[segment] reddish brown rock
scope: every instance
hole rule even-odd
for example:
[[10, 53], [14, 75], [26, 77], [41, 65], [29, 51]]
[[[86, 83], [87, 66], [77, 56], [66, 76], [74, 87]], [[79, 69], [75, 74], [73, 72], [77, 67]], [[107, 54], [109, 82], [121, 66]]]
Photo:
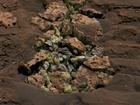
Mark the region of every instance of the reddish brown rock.
[[113, 76], [109, 76], [102, 79], [102, 80], [105, 86], [106, 85], [107, 85], [112, 82]]
[[91, 7], [83, 7], [80, 12], [85, 15], [92, 18], [94, 17], [99, 18], [101, 18], [103, 14], [100, 12]]
[[90, 39], [92, 41], [98, 41], [102, 35], [102, 29], [99, 21], [94, 18], [90, 18], [81, 14], [74, 14], [76, 15], [72, 15], [72, 23], [74, 27], [74, 30], [73, 30], [76, 35], [80, 35], [77, 37], [81, 37], [81, 40], [85, 38], [82, 37], [87, 37], [84, 39]]
[[12, 27], [16, 24], [17, 18], [13, 16], [13, 14], [9, 12], [6, 12], [0, 11], [0, 25], [2, 25], [6, 27]]
[[51, 22], [42, 18], [38, 16], [34, 17], [32, 17], [32, 24], [34, 24], [38, 26], [41, 30], [46, 32], [47, 31], [51, 29], [53, 29], [53, 27], [58, 27], [56, 28], [60, 29], [62, 22], [63, 21], [57, 21]]
[[93, 90], [95, 85], [96, 85], [96, 83], [100, 81], [100, 80], [94, 72], [93, 72], [89, 69], [83, 66], [81, 66], [77, 72], [74, 80], [73, 83], [76, 87], [80, 89], [81, 88], [82, 88], [86, 91], [85, 89], [88, 89], [88, 91], [92, 91]]
[[57, 71], [49, 73], [50, 78], [52, 85], [51, 87], [55, 87], [58, 91], [59, 89], [59, 92], [63, 92], [64, 88], [64, 85], [65, 81], [63, 77], [63, 72], [61, 71]]
[[70, 3], [73, 5], [80, 5], [84, 4], [86, 0], [69, 0], [69, 4]]
[[40, 26], [38, 27], [42, 30], [46, 30], [50, 28], [52, 24], [51, 22], [45, 20], [38, 16], [34, 17], [32, 17], [32, 23], [38, 26]]
[[40, 52], [36, 53], [32, 60], [30, 60], [27, 64], [28, 67], [32, 67], [31, 66], [36, 64], [38, 62], [45, 60], [47, 56], [46, 55], [44, 52]]
[[55, 2], [64, 1], [62, 0], [43, 0], [43, 4], [44, 6], [48, 6], [50, 3]]
[[112, 75], [108, 75], [107, 73], [99, 72], [97, 74], [99, 79], [100, 78], [101, 79], [101, 83], [104, 85], [107, 85], [112, 81], [113, 77]]
[[44, 77], [38, 74], [34, 74], [36, 75], [32, 75], [28, 77], [27, 78], [25, 81], [27, 83], [31, 85], [33, 85], [39, 87], [43, 86], [45, 82], [44, 81]]
[[[43, 52], [39, 52], [37, 53], [36, 53], [32, 59], [26, 63], [24, 63], [20, 64], [19, 68], [19, 72], [25, 74], [29, 75], [30, 74], [35, 71], [36, 68], [37, 70], [38, 64], [39, 63], [47, 58], [47, 55]], [[34, 67], [35, 67], [35, 68], [34, 69]], [[32, 71], [32, 69], [33, 69], [33, 70]]]
[[75, 37], [71, 38], [69, 38], [67, 39], [67, 43], [72, 47], [78, 49], [80, 51], [85, 51], [85, 45]]
[[110, 60], [109, 62], [109, 57], [107, 56], [100, 57], [96, 56], [94, 56], [88, 59], [88, 60], [84, 62], [85, 65], [93, 70], [105, 70], [111, 67]]
[[139, 20], [140, 20], [140, 10], [138, 9], [133, 10], [135, 9], [128, 9], [130, 10], [126, 9], [117, 10], [119, 11], [119, 16], [120, 16], [125, 19], [126, 18], [128, 22], [128, 19]]
[[54, 22], [55, 21], [65, 19], [63, 18], [67, 15], [68, 11], [67, 7], [65, 5], [62, 1], [57, 1], [59, 2], [53, 2], [48, 5], [45, 12], [40, 14], [39, 15], [43, 18], [49, 21], [53, 21]]
[[47, 32], [43, 33], [43, 38], [47, 40], [52, 36], [55, 35], [55, 31], [53, 30], [48, 30]]
[[71, 24], [70, 20], [66, 19], [68, 20], [65, 20], [62, 22], [61, 29], [62, 27], [61, 31], [64, 36], [71, 35], [73, 30], [72, 24]]

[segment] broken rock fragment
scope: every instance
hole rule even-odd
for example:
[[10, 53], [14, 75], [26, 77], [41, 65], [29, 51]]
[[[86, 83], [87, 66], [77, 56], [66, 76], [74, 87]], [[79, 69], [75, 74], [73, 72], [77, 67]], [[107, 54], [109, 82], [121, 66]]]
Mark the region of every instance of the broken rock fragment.
[[43, 4], [44, 6], [48, 6], [50, 3], [55, 2], [64, 1], [62, 0], [43, 0]]
[[85, 2], [87, 0], [70, 0], [68, 1], [72, 4], [81, 4]]
[[74, 6], [72, 7], [76, 10], [79, 10], [83, 5], [84, 7], [84, 5], [86, 2], [86, 0], [68, 0], [68, 3], [72, 6]]
[[104, 51], [103, 47], [94, 47], [96, 48], [92, 49], [91, 53], [92, 51], [92, 55], [103, 56], [104, 52]]
[[101, 18], [103, 14], [99, 11], [98, 11], [93, 8], [89, 7], [83, 7], [80, 12], [85, 15], [91, 18], [96, 17], [97, 18]]
[[111, 67], [110, 60], [109, 62], [109, 57], [107, 56], [99, 57], [95, 55], [96, 56], [94, 56], [90, 58], [86, 61], [84, 62], [84, 66], [85, 65], [91, 69], [96, 71], [97, 70], [106, 70]]
[[64, 20], [61, 25], [61, 31], [63, 36], [67, 36], [72, 34], [72, 32], [73, 28], [71, 23], [70, 20], [66, 19], [68, 20]]
[[93, 72], [89, 69], [83, 66], [81, 66], [77, 72], [75, 76], [75, 79], [73, 81], [74, 86], [76, 86], [79, 90], [80, 91], [93, 91], [95, 85], [97, 81], [101, 81], [100, 80], [94, 72]]
[[79, 40], [75, 37], [71, 37], [73, 38], [68, 38], [66, 41], [70, 46], [79, 50], [80, 51], [85, 51], [85, 45]]
[[65, 71], [61, 71], [57, 70], [59, 71], [54, 71], [49, 73], [50, 80], [52, 85], [51, 87], [55, 87], [58, 91], [59, 89], [59, 92], [63, 92], [64, 91], [65, 83], [68, 83], [66, 82], [70, 81], [71, 77], [69, 73]]
[[75, 35], [78, 35], [76, 36], [81, 38], [81, 40], [82, 40], [88, 43], [89, 43], [89, 39], [91, 41], [98, 41], [102, 35], [103, 35], [101, 26], [99, 21], [94, 18], [90, 18], [81, 14], [74, 14], [76, 15], [72, 15], [72, 23], [74, 28], [73, 32], [74, 30]]
[[6, 12], [0, 11], [0, 25], [2, 25], [6, 27], [14, 27], [15, 23], [16, 25], [17, 18], [13, 16], [13, 14], [9, 12]]
[[32, 75], [28, 77], [27, 78], [25, 81], [27, 83], [31, 85], [33, 85], [39, 87], [43, 86], [44, 84], [44, 77], [38, 74], [34, 74], [36, 75]]
[[113, 76], [106, 73], [100, 72], [97, 73], [98, 77], [99, 78], [100, 78], [103, 84], [106, 85], [107, 85], [112, 81], [113, 77]]
[[24, 74], [29, 75], [37, 70], [40, 65], [40, 63], [46, 59], [47, 57], [45, 53], [43, 52], [39, 52], [36, 54], [35, 55], [31, 60], [26, 63], [23, 63], [19, 66], [18, 70], [19, 68], [19, 72]]
[[68, 11], [67, 7], [65, 5], [62, 1], [57, 1], [59, 2], [53, 2], [48, 5], [47, 6], [46, 11], [43, 13], [39, 14], [40, 16], [41, 17], [49, 21], [55, 22], [54, 21], [65, 19], [63, 18], [67, 15]]
[[36, 17], [32, 17], [32, 24], [38, 25], [40, 29], [44, 31], [50, 29], [52, 25], [52, 23], [41, 18], [42, 17], [37, 16]]

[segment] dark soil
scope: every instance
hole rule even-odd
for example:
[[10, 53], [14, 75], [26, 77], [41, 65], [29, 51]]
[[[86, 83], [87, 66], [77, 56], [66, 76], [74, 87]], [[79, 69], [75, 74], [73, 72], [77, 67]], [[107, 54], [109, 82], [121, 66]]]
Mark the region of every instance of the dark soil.
[[[42, 32], [36, 27], [30, 24], [31, 17], [44, 10], [43, 2], [44, 0], [0, 0], [0, 10], [12, 12], [17, 18], [17, 25], [13, 28], [8, 28], [0, 27], [0, 105], [139, 105], [140, 103], [140, 51], [140, 29], [139, 31], [140, 23], [140, 1], [138, 0], [90, 0], [94, 7], [95, 7], [104, 13], [102, 19], [99, 19], [103, 28], [104, 32], [104, 37], [100, 42], [101, 46], [105, 47], [105, 54], [111, 57], [111, 61], [113, 66], [118, 72], [115, 76], [112, 83], [106, 87], [99, 89], [93, 93], [64, 95], [56, 95], [45, 92], [37, 88], [28, 85], [24, 83], [24, 76], [18, 75], [17, 68], [19, 63], [24, 60], [29, 60], [35, 52], [34, 53], [33, 45], [35, 41], [36, 37], [38, 37]], [[50, 0], [46, 0], [47, 2], [52, 1]]]

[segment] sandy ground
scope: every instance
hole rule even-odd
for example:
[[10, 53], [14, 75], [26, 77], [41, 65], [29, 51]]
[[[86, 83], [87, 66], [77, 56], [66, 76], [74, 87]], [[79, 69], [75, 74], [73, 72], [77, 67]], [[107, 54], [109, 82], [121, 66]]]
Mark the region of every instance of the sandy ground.
[[0, 10], [12, 12], [17, 18], [17, 22], [16, 26], [12, 28], [8, 28], [0, 27], [0, 105], [140, 105], [140, 53], [140, 1], [138, 0], [90, 0], [92, 4], [96, 6], [100, 10], [104, 13], [103, 19], [99, 19], [103, 28], [104, 32], [104, 37], [100, 42], [101, 46], [105, 46], [105, 54], [111, 57], [111, 61], [113, 66], [118, 72], [115, 76], [111, 84], [104, 88], [98, 90], [93, 93], [81, 94], [57, 95], [47, 93], [37, 88], [30, 86], [26, 85], [23, 81], [24, 80], [24, 76], [18, 74], [17, 69], [19, 62], [23, 60], [28, 60], [35, 53], [32, 47], [35, 41], [35, 38], [39, 36], [41, 33], [37, 28], [30, 24], [31, 17], [44, 10], [43, 4], [43, 0], [0, 0]]

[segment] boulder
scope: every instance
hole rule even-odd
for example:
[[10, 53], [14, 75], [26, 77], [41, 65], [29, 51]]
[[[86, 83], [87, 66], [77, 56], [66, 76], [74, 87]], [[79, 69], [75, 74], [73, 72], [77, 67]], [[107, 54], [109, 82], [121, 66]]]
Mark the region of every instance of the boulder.
[[40, 13], [39, 15], [41, 15], [39, 16], [49, 21], [55, 22], [53, 21], [63, 20], [67, 14], [68, 12], [68, 10], [66, 6], [62, 1], [57, 1], [59, 2], [53, 2], [48, 5], [44, 13]]
[[82, 39], [84, 42], [89, 44], [89, 42], [98, 41], [101, 37], [103, 35], [102, 30], [100, 23], [97, 19], [93, 18], [90, 18], [81, 14], [76, 14], [71, 16], [72, 18], [72, 23], [74, 28], [73, 29], [73, 33], [79, 37], [81, 41]]

